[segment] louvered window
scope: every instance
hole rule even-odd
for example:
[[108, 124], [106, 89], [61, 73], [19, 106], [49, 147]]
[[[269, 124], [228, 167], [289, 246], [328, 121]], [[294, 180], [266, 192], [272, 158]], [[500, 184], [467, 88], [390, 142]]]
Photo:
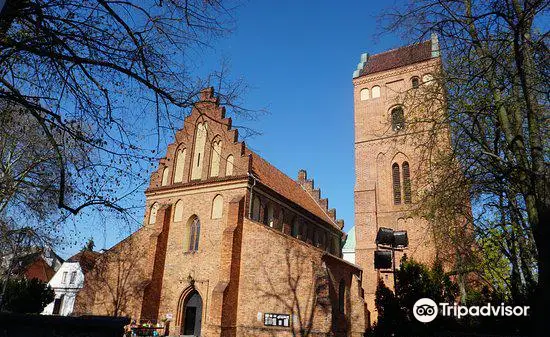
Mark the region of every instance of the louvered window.
[[394, 204], [399, 205], [397, 204], [401, 204], [401, 185], [400, 178], [399, 165], [395, 162], [392, 166], [392, 170], [393, 190]]
[[402, 107], [397, 107], [391, 110], [391, 117], [392, 129], [393, 131], [397, 131], [401, 130], [405, 128], [404, 113]]
[[411, 203], [411, 188], [410, 173], [409, 166], [408, 162], [404, 162], [402, 165], [403, 184], [404, 202], [404, 203], [409, 204]]

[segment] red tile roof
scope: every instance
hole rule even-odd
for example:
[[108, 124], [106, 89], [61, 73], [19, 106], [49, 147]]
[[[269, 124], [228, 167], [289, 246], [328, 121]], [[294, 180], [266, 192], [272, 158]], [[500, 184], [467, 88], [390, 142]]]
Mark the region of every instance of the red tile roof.
[[428, 60], [432, 58], [432, 48], [431, 40], [429, 40], [424, 42], [407, 46], [377, 54], [369, 56], [367, 61], [361, 71], [359, 76], [362, 76], [375, 73], [397, 68]]
[[76, 254], [67, 260], [69, 262], [75, 262], [79, 263], [82, 270], [84, 274], [85, 274], [91, 270], [92, 270], [97, 258], [101, 255], [99, 252], [85, 250], [82, 251]]
[[255, 153], [251, 151], [252, 157], [252, 172], [259, 181], [277, 193], [305, 209], [314, 215], [339, 229], [339, 227], [328, 215], [325, 211], [303, 187], [297, 182], [280, 171], [275, 167]]

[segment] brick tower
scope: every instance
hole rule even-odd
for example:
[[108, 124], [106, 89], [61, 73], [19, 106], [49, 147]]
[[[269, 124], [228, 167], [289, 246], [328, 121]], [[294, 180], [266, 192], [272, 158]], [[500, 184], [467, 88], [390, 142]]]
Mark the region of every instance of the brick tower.
[[[420, 262], [431, 263], [436, 255], [432, 232], [429, 223], [413, 214], [412, 210], [415, 205], [415, 188], [420, 184], [416, 181], [422, 168], [419, 158], [418, 140], [422, 141], [423, 133], [413, 132], [410, 124], [412, 108], [407, 104], [406, 96], [432, 84], [435, 74], [439, 71], [441, 63], [436, 35], [427, 41], [374, 55], [362, 54], [360, 62], [353, 75], [354, 95], [355, 155], [355, 169], [356, 177], [354, 193], [355, 209], [356, 263], [363, 268], [363, 286], [371, 320], [376, 319], [374, 302], [377, 280], [380, 276], [391, 289], [393, 285], [393, 276], [391, 272], [378, 271], [374, 269], [374, 252], [377, 248], [375, 241], [378, 228], [384, 227], [408, 231], [409, 247], [403, 252]], [[396, 253], [397, 266], [403, 253]], [[444, 136], [442, 142], [449, 142]]]

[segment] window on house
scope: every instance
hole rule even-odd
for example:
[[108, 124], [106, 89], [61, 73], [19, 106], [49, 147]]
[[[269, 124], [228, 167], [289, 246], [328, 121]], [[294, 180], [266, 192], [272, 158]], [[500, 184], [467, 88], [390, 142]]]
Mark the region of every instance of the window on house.
[[72, 271], [71, 273], [70, 280], [70, 284], [74, 284], [76, 279], [76, 271]]
[[68, 274], [68, 272], [63, 272], [62, 277], [62, 283], [66, 283]]
[[372, 86], [371, 93], [371, 98], [376, 98], [380, 97], [380, 87], [378, 86], [374, 86], [373, 88]]
[[200, 232], [200, 223], [199, 218], [195, 216], [192, 221], [189, 228], [190, 233], [189, 236], [189, 240], [188, 251], [190, 252], [194, 252], [198, 251]]
[[52, 314], [55, 315], [59, 315], [61, 311], [63, 303], [64, 297], [64, 295], [59, 296], [61, 297], [55, 299], [54, 301], [54, 305]]
[[413, 77], [411, 80], [412, 88], [416, 89], [418, 88], [420, 83], [420, 79], [417, 77]]
[[394, 107], [391, 112], [391, 116], [392, 130], [394, 131], [398, 131], [404, 129], [405, 125], [403, 108], [401, 107]]
[[409, 163], [405, 161], [402, 165], [403, 186], [404, 198], [404, 203], [409, 204], [411, 203], [411, 185], [410, 176]]
[[400, 174], [399, 165], [395, 162], [392, 166], [392, 172], [393, 194], [394, 204], [396, 205], [401, 204], [401, 189]]

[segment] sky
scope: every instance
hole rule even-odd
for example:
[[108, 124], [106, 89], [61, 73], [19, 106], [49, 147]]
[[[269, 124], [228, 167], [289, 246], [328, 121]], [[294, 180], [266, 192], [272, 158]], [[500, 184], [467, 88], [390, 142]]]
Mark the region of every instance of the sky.
[[[245, 140], [248, 146], [290, 177], [295, 179], [299, 169], [307, 169], [309, 179], [314, 179], [316, 187], [321, 189], [322, 196], [329, 199], [329, 208], [336, 208], [337, 218], [345, 220], [345, 231], [349, 230], [354, 223], [353, 196], [354, 185], [353, 98], [352, 74], [360, 59], [361, 53], [373, 54], [411, 43], [400, 36], [382, 32], [378, 17], [394, 6], [404, 5], [389, 1], [310, 1], [250, 1], [241, 5], [235, 12], [235, 30], [229, 35], [215, 42], [212, 47], [205, 50], [199, 63], [202, 70], [214, 70], [223, 58], [229, 61], [232, 76], [244, 79], [251, 88], [243, 99], [245, 106], [256, 108], [267, 108], [268, 114], [260, 115], [254, 121], [235, 119], [233, 125], [245, 125], [263, 134]], [[93, 237], [96, 244], [96, 249], [109, 248], [137, 228], [126, 229], [100, 228], [89, 222], [86, 230], [79, 234], [79, 243], [58, 248], [61, 256], [69, 257], [81, 248], [88, 237]]]

